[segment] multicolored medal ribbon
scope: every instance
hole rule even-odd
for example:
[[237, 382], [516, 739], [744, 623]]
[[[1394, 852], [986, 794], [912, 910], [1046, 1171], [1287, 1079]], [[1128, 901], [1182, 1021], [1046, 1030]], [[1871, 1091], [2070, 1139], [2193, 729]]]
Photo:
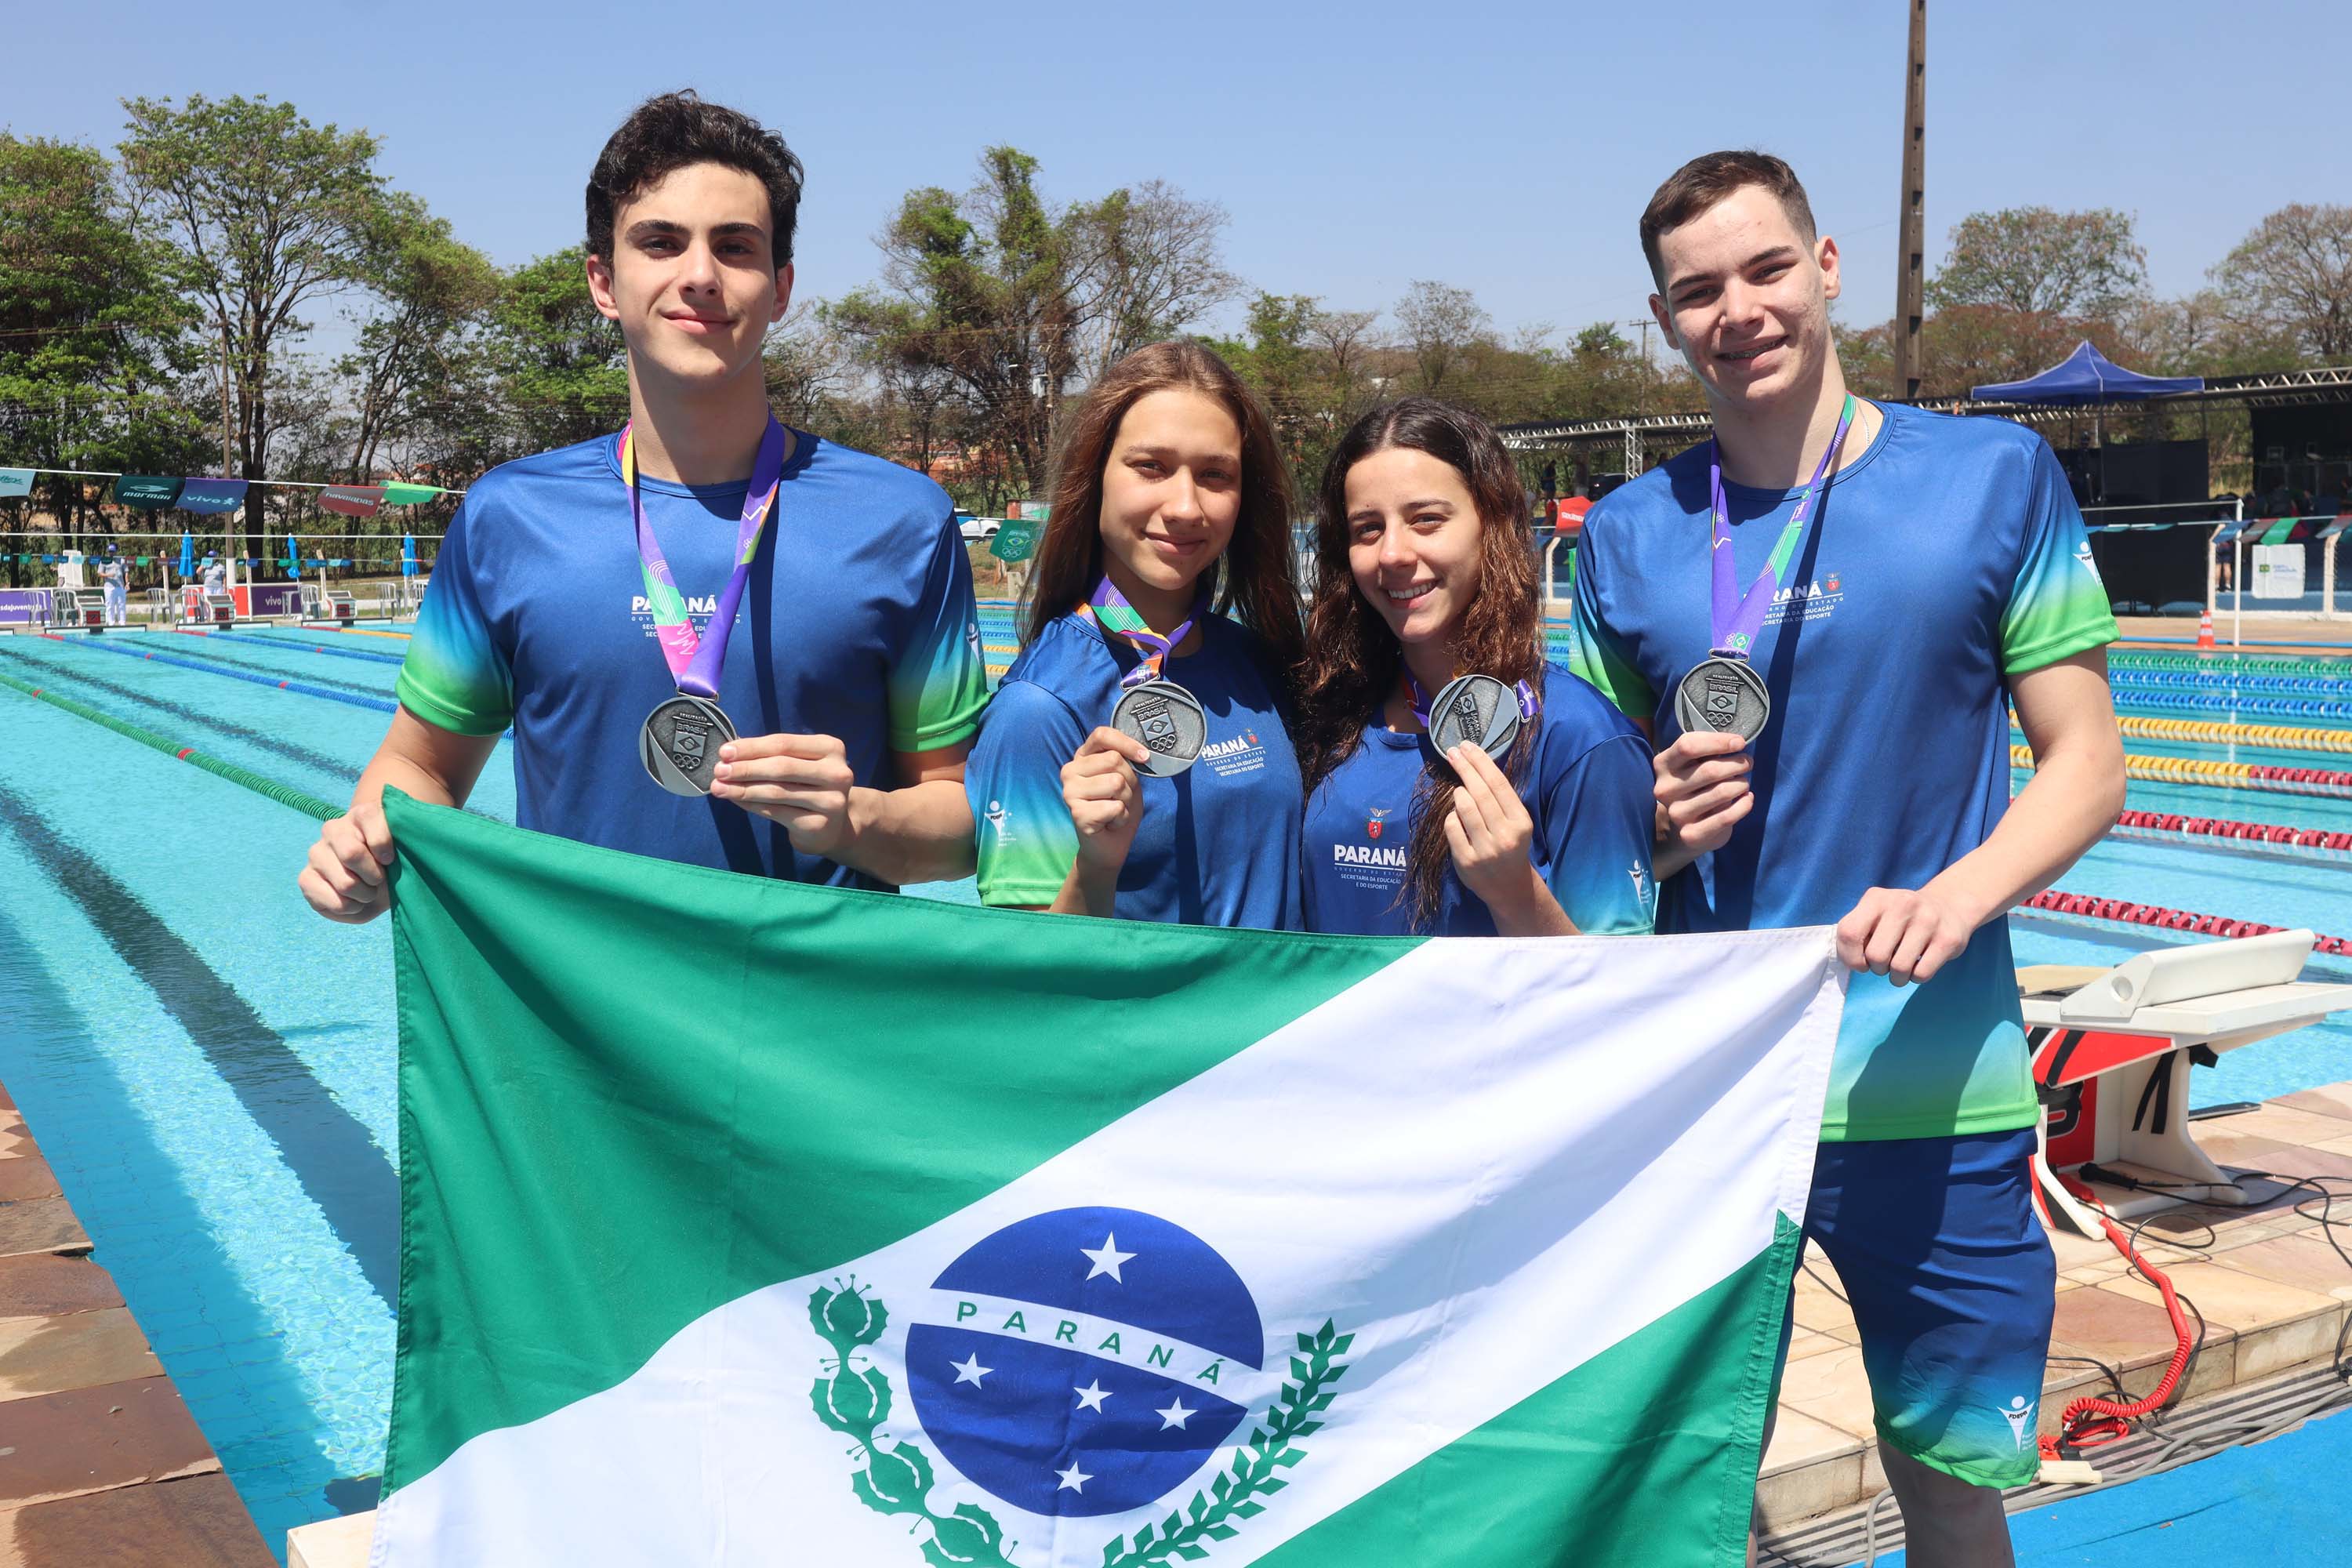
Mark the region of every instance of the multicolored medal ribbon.
[[624, 429], [619, 443], [619, 466], [629, 495], [644, 584], [657, 638], [678, 694], [658, 705], [643, 724], [640, 757], [650, 776], [669, 793], [688, 796], [709, 795], [721, 745], [736, 738], [737, 731], [715, 700], [734, 620], [762, 533], [777, 500], [786, 446], [785, 431], [771, 414], [744, 500], [733, 568], [703, 634], [698, 634], [644, 508], [634, 451], [633, 426]]
[[1408, 667], [1404, 672], [1412, 711], [1441, 756], [1463, 742], [1475, 745], [1499, 763], [1509, 750], [1524, 723], [1534, 720], [1538, 705], [1532, 689], [1524, 680], [1509, 688], [1495, 678], [1475, 674], [1454, 677], [1431, 699]]
[[1776, 542], [1766, 565], [1743, 595], [1738, 593], [1731, 531], [1718, 445], [1711, 447], [1709, 463], [1711, 524], [1710, 656], [1685, 676], [1676, 692], [1677, 719], [1685, 731], [1736, 732], [1752, 742], [1768, 723], [1771, 710], [1768, 689], [1750, 664], [1753, 647], [1802, 534], [1830, 481], [1855, 414], [1855, 398], [1846, 395], [1832, 438]]
[[1126, 639], [1142, 657], [1120, 677], [1121, 693], [1112, 710], [1110, 727], [1142, 742], [1152, 754], [1144, 768], [1155, 776], [1171, 777], [1184, 772], [1197, 760], [1205, 742], [1206, 715], [1196, 697], [1164, 674], [1167, 658], [1209, 609], [1210, 593], [1204, 585], [1185, 620], [1168, 635], [1154, 632], [1106, 574], [1089, 599], [1089, 611], [1105, 631]]

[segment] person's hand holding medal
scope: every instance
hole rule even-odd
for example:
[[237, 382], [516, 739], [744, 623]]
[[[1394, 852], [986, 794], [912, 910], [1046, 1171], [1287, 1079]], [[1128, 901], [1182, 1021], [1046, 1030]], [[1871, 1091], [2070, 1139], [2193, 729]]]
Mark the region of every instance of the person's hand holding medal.
[[1089, 610], [1105, 632], [1126, 640], [1142, 657], [1121, 676], [1121, 690], [1108, 724], [1097, 728], [1061, 771], [1064, 796], [1079, 833], [1078, 857], [1085, 867], [1114, 876], [1131, 847], [1144, 808], [1139, 774], [1171, 778], [1182, 773], [1198, 759], [1205, 742], [1206, 718], [1199, 700], [1164, 674], [1167, 658], [1191, 633], [1208, 604], [1205, 591], [1183, 622], [1165, 636], [1152, 630], [1106, 574], [1089, 600]]
[[632, 431], [622, 433], [619, 461], [630, 498], [643, 578], [658, 642], [677, 686], [677, 694], [656, 706], [641, 731], [641, 760], [652, 780], [672, 795], [725, 799], [784, 826], [798, 852], [830, 858], [849, 833], [849, 802], [855, 778], [839, 738], [793, 733], [741, 738], [716, 699], [731, 629], [761, 535], [777, 502], [787, 445], [786, 432], [772, 416], [760, 446], [743, 507], [733, 568], [703, 635], [698, 634], [646, 513], [638, 486]]
[[1525, 681], [1509, 688], [1493, 677], [1475, 673], [1454, 677], [1431, 699], [1408, 666], [1402, 673], [1412, 710], [1426, 732], [1428, 743], [1451, 765], [1458, 781], [1444, 826], [1455, 870], [1464, 887], [1495, 910], [1507, 909], [1515, 900], [1524, 903], [1529, 884], [1534, 838], [1534, 821], [1501, 764], [1537, 710], [1534, 691]]
[[1754, 644], [1802, 535], [1835, 468], [1857, 407], [1848, 395], [1831, 439], [1765, 565], [1744, 595], [1738, 595], [1719, 447], [1710, 454], [1710, 656], [1686, 673], [1675, 690], [1675, 716], [1682, 733], [1655, 757], [1661, 850], [1659, 876], [1721, 847], [1753, 807], [1748, 744], [1760, 735], [1772, 716], [1769, 691], [1751, 663]]

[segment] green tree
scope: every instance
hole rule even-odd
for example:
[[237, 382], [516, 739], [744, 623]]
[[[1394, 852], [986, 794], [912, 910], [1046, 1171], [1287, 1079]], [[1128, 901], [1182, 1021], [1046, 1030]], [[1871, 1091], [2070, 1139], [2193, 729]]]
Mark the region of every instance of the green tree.
[[1412, 353], [1420, 391], [1433, 396], [1441, 395], [1449, 374], [1467, 358], [1473, 343], [1492, 332], [1491, 321], [1468, 290], [1425, 279], [1412, 282], [1406, 295], [1395, 305], [1393, 313]]
[[[103, 153], [84, 145], [0, 133], [0, 447], [12, 461], [38, 467], [174, 470], [202, 452], [201, 429], [173, 397], [173, 383], [195, 363], [187, 331], [192, 314], [171, 271], [172, 252], [139, 229]], [[27, 515], [37, 503], [72, 538], [98, 519], [89, 488], [80, 479], [50, 475], [36, 502], [10, 509]], [[9, 581], [22, 586], [21, 568], [9, 549]]]
[[368, 294], [354, 349], [338, 360], [335, 369], [348, 383], [354, 416], [347, 477], [362, 483], [372, 480], [388, 447], [404, 446], [457, 412], [450, 398], [477, 377], [477, 342], [484, 320], [499, 297], [499, 271], [483, 253], [456, 239], [446, 220], [432, 217], [421, 199], [391, 191], [379, 199], [366, 217], [360, 271]]
[[998, 145], [982, 153], [979, 183], [959, 196], [937, 186], [910, 191], [877, 241], [885, 258], [883, 284], [835, 301], [827, 319], [863, 345], [860, 355], [870, 364], [936, 370], [952, 382], [975, 440], [1011, 483], [1035, 489], [1045, 480], [1055, 415], [1066, 392], [1139, 344], [1181, 331], [1234, 286], [1216, 260], [1223, 213], [1156, 182], [1091, 202], [1056, 207], [1038, 189], [1038, 161], [1014, 148]]
[[2136, 240], [2132, 217], [2112, 208], [2064, 213], [2037, 205], [1968, 215], [1950, 233], [1948, 256], [1924, 291], [1931, 308], [1989, 307], [2023, 314], [2110, 320], [2147, 294], [2146, 255]]
[[508, 274], [487, 324], [486, 349], [514, 426], [506, 442], [512, 451], [532, 451], [572, 444], [614, 429], [627, 417], [629, 404], [625, 348], [618, 327], [598, 311], [587, 283], [583, 247], [574, 247], [531, 261]]
[[2211, 272], [2242, 322], [2285, 338], [2314, 364], [2341, 364], [2352, 359], [2352, 205], [2293, 204], [2266, 216]]
[[[247, 479], [265, 478], [273, 426], [269, 397], [277, 360], [309, 326], [300, 312], [322, 298], [365, 279], [370, 223], [379, 207], [381, 186], [372, 164], [379, 144], [368, 132], [312, 125], [289, 104], [236, 96], [216, 100], [193, 94], [181, 108], [167, 100], [124, 100], [129, 135], [119, 146], [126, 174], [143, 209], [169, 229], [183, 253], [182, 277], [213, 319], [230, 368], [238, 461]], [[257, 487], [247, 502], [247, 553], [259, 555], [265, 501]]]

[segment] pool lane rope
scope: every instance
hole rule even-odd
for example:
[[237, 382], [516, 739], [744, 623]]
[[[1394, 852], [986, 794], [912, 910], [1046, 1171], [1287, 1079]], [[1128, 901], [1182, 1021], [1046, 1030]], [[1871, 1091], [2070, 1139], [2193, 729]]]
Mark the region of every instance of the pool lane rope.
[[337, 648], [289, 638], [211, 632], [207, 630], [174, 627], [173, 631], [179, 635], [211, 637], [228, 646], [270, 647], [398, 666], [405, 662], [404, 656], [356, 648]]
[[49, 640], [137, 659], [147, 660], [331, 700], [384, 713], [397, 712], [398, 705], [394, 700], [340, 691], [289, 679], [282, 679], [232, 668], [223, 663], [207, 662], [129, 647], [89, 637], [70, 637], [46, 632], [40, 635]]
[[71, 698], [49, 690], [1, 670], [0, 684], [104, 727], [126, 738], [191, 764], [320, 821], [342, 816], [344, 808], [219, 758], [215, 758]]
[[[2178, 758], [2127, 754], [2125, 758], [2127, 777], [2139, 780], [2340, 798], [2352, 798], [2352, 773], [2320, 769], [2222, 762], [2199, 758]], [[2032, 769], [2035, 764], [2030, 746], [2012, 743], [2011, 752], [2012, 768]]]
[[2127, 809], [2119, 815], [2116, 827], [2139, 834], [2202, 837], [2352, 853], [2352, 832], [2215, 818], [2176, 813], [2161, 813]]
[[[2118, 900], [2048, 889], [2023, 902], [2021, 908], [2052, 913], [2143, 926], [2227, 939], [2265, 934], [2291, 928]], [[2313, 951], [2352, 957], [2352, 938], [2323, 935], [2316, 937]]]
[[2113, 689], [2115, 700], [2118, 708], [2150, 709], [2173, 712], [2226, 715], [2232, 719], [2241, 715], [2304, 720], [2352, 721], [2352, 698], [2340, 700], [2269, 696], [2234, 697], [2187, 691], [2145, 690], [2119, 685]]
[[2352, 658], [2343, 654], [2235, 654], [2226, 651], [2198, 654], [2118, 648], [2110, 650], [2108, 658], [2111, 668], [2139, 670], [2181, 670], [2224, 675], [2234, 671], [2332, 676], [2341, 679], [2352, 674]]
[[[2118, 729], [2123, 737], [2201, 743], [2257, 745], [2282, 750], [2296, 750], [2335, 753], [2352, 753], [2352, 730], [2346, 730], [2128, 715], [2117, 715]], [[2011, 731], [2019, 728], [2012, 714]]]

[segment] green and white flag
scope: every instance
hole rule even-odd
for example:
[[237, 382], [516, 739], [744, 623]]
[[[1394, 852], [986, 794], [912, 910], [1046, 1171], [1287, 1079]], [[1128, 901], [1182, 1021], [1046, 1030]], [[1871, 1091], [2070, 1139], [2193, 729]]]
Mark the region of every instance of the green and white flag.
[[394, 796], [404, 1251], [396, 1391], [374, 1562], [382, 1568], [467, 1564], [1066, 1568], [1225, 1565], [1738, 1564], [1844, 982], [1827, 932], [1422, 942], [1209, 930], [972, 909], [683, 868], [530, 834]]

